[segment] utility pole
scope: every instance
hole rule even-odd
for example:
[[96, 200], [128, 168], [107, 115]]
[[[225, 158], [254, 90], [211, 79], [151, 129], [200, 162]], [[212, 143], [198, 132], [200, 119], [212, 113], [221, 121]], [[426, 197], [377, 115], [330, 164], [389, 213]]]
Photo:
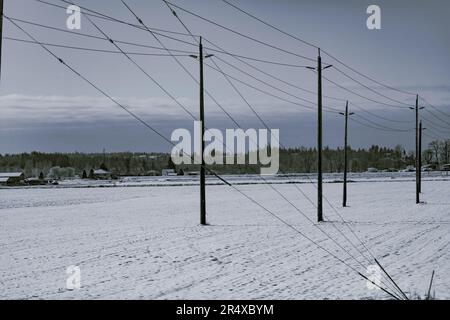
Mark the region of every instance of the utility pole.
[[332, 67], [332, 65], [328, 65], [322, 68], [322, 65], [320, 48], [318, 48], [318, 53], [317, 68], [308, 66], [306, 69], [317, 70], [318, 78], [318, 115], [317, 122], [318, 120], [317, 145], [317, 154], [318, 152], [317, 161], [318, 183], [317, 189], [318, 193], [317, 210], [318, 222], [323, 221], [323, 192], [322, 185], [323, 181], [322, 166], [322, 70]]
[[344, 169], [343, 188], [343, 207], [347, 207], [347, 180], [348, 160], [348, 116], [355, 114], [352, 112], [348, 113], [348, 100], [346, 103], [345, 113], [340, 113], [340, 114], [345, 116], [345, 123], [344, 144]]
[[418, 145], [418, 149], [419, 167], [419, 183], [418, 187], [419, 189], [419, 193], [421, 193], [421, 186], [422, 166], [422, 134], [423, 130], [422, 126], [422, 122], [420, 119], [419, 126], [419, 132]]
[[420, 203], [420, 197], [419, 192], [420, 194], [419, 188], [420, 190], [419, 183], [420, 176], [419, 157], [418, 151], [419, 149], [419, 129], [418, 125], [419, 121], [419, 116], [418, 99], [418, 95], [416, 95], [415, 117], [416, 129], [416, 157], [415, 161], [416, 165], [416, 204]]
[[203, 60], [213, 56], [211, 53], [205, 56], [203, 54], [202, 37], [200, 37], [199, 42], [199, 55], [190, 55], [191, 57], [199, 60], [200, 79], [199, 83], [200, 91], [200, 95], [199, 99], [200, 103], [200, 111], [201, 131], [200, 154], [201, 158], [200, 177], [200, 225], [206, 225], [206, 208], [205, 173], [204, 148], [205, 147], [204, 138], [205, 127], [204, 106], [204, 83]]
[[203, 52], [202, 39], [200, 36], [199, 47], [199, 52], [200, 74], [200, 110], [201, 132], [201, 157], [200, 180], [200, 221], [201, 225], [206, 225], [206, 214], [205, 181], [205, 174], [204, 149], [204, 136], [205, 128], [204, 121], [205, 123], [204, 114], [204, 87], [203, 64]]
[[317, 68], [318, 76], [318, 122], [317, 145], [318, 159], [317, 163], [318, 179], [318, 193], [317, 208], [318, 222], [323, 221], [323, 199], [322, 178], [323, 180], [322, 171], [322, 65], [320, 53], [320, 47], [318, 50], [318, 64]]
[[416, 98], [415, 108], [410, 107], [410, 109], [416, 110], [415, 111], [415, 156], [416, 178], [416, 204], [420, 204], [420, 185], [421, 173], [421, 169], [420, 165], [421, 165], [420, 157], [421, 157], [419, 149], [419, 110], [424, 109], [424, 107], [419, 107], [418, 101], [419, 97], [417, 93]]

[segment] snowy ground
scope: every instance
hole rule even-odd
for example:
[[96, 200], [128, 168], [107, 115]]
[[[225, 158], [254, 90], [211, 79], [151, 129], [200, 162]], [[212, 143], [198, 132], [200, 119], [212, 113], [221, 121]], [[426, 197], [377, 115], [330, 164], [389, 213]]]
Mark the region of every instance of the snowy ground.
[[[59, 181], [58, 187], [108, 187], [143, 186], [182, 186], [197, 185], [199, 180], [198, 176], [144, 176], [122, 177], [117, 180], [95, 180], [74, 178], [74, 179]], [[271, 176], [266, 176], [263, 181], [259, 175], [220, 175], [234, 184], [244, 185], [249, 184], [259, 184], [268, 182], [280, 184], [297, 183], [307, 183], [315, 180], [317, 175], [313, 173], [307, 174], [287, 174]], [[376, 172], [372, 173], [366, 172], [361, 173], [349, 173], [348, 177], [349, 181], [356, 181], [360, 182], [367, 181], [385, 181], [389, 180], [412, 181], [415, 179], [415, 172]], [[424, 179], [442, 180], [446, 180], [450, 179], [449, 172], [434, 171], [432, 172], [426, 172], [422, 173]], [[335, 182], [342, 181], [342, 173], [324, 173], [324, 182]], [[222, 182], [212, 176], [207, 176], [207, 184], [222, 184]]]
[[[0, 190], [0, 298], [40, 299], [91, 298], [184, 299], [383, 299], [388, 297], [383, 292], [367, 289], [365, 281], [349, 268], [309, 242], [229, 187], [217, 185], [207, 187], [208, 227], [198, 226], [198, 186], [89, 188], [33, 188]], [[422, 295], [426, 292], [431, 273], [435, 270], [434, 291], [438, 299], [450, 299], [450, 180], [432, 179], [423, 181], [423, 204], [415, 205], [414, 181], [393, 179], [375, 182], [363, 181], [349, 184], [349, 208], [341, 208], [341, 183], [324, 184], [325, 195], [405, 291]], [[366, 274], [366, 270], [348, 256], [267, 185], [238, 185], [238, 188], [315, 240], [359, 271]], [[366, 267], [369, 263], [335, 230], [335, 226], [356, 244], [356, 240], [326, 203], [325, 214], [328, 221], [320, 226], [349, 251]], [[272, 184], [305, 214], [315, 220], [315, 209], [292, 184]], [[81, 290], [66, 290], [66, 267], [77, 264], [81, 269]], [[299, 184], [302, 190], [315, 201], [315, 187], [310, 184]]]

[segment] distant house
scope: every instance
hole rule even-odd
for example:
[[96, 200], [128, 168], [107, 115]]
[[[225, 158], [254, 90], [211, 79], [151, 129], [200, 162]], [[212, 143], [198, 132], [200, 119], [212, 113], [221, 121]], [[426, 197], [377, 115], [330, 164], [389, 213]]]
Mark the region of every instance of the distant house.
[[450, 164], [445, 164], [441, 166], [441, 170], [444, 171], [450, 171]]
[[0, 173], [0, 185], [19, 185], [23, 183], [24, 183], [25, 177], [23, 173], [21, 172], [9, 172], [7, 173]]
[[108, 171], [101, 169], [96, 169], [98, 170], [93, 170], [92, 174], [92, 178], [95, 179], [110, 179], [111, 177], [111, 173]]
[[176, 176], [177, 174], [174, 169], [163, 169], [161, 173], [162, 176]]

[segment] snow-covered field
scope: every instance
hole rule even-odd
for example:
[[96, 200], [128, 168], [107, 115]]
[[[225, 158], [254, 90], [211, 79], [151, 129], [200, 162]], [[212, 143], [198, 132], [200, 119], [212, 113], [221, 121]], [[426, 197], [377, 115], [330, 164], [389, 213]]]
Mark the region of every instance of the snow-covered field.
[[[158, 186], [99, 188], [33, 188], [0, 190], [0, 298], [87, 299], [91, 298], [184, 299], [375, 299], [389, 298], [383, 292], [367, 289], [365, 281], [351, 269], [324, 252], [228, 186], [214, 185], [207, 187], [208, 227], [199, 226], [198, 186]], [[425, 204], [415, 205], [414, 182], [410, 179], [382, 179], [377, 182], [363, 181], [348, 184], [350, 208], [341, 208], [341, 183], [324, 184], [324, 194], [405, 291], [425, 295], [432, 271], [436, 272], [433, 288], [438, 299], [450, 299], [450, 179], [424, 179], [422, 198]], [[333, 210], [325, 203], [326, 222], [319, 225], [363, 264], [364, 268], [348, 256], [267, 185], [255, 184], [237, 187], [359, 271], [364, 274], [369, 263], [336, 229], [341, 230], [354, 244], [359, 244]], [[291, 184], [272, 184], [306, 215], [315, 221], [315, 207]], [[81, 289], [66, 290], [66, 267], [77, 264], [81, 270]], [[297, 185], [315, 202], [315, 186], [305, 183]]]

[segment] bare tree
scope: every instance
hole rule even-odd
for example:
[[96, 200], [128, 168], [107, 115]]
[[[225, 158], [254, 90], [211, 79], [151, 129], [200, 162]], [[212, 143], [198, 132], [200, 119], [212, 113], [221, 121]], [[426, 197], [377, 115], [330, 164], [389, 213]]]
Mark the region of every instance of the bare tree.
[[433, 152], [435, 160], [435, 161], [439, 166], [440, 150], [440, 144], [438, 140], [435, 140], [429, 143], [429, 147]]
[[440, 143], [440, 155], [441, 163], [446, 164], [448, 164], [450, 161], [450, 139], [448, 139], [441, 142]]
[[427, 149], [423, 152], [422, 156], [424, 160], [424, 161], [426, 164], [430, 164], [432, 162], [433, 158], [433, 150], [429, 149]]

